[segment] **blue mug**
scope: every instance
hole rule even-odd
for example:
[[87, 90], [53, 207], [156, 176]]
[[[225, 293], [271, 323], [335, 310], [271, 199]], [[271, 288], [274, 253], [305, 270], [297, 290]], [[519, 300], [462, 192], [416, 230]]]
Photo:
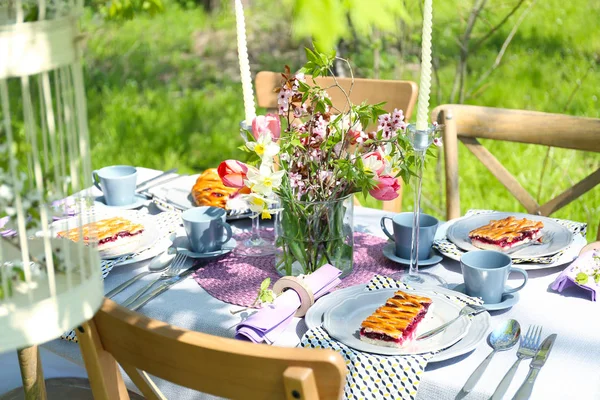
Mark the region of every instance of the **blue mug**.
[[[522, 289], [528, 281], [528, 275], [526, 271], [522, 269], [512, 267], [512, 259], [507, 255], [498, 251], [486, 250], [479, 250], [475, 251], [471, 251], [462, 255], [460, 260], [462, 273], [464, 278], [466, 295], [483, 298], [484, 303], [491, 304], [496, 304], [501, 302], [504, 295], [515, 292]], [[520, 286], [505, 290], [505, 286], [510, 272], [517, 272], [523, 275], [524, 281]]]
[[[399, 257], [408, 260], [410, 259], [413, 225], [413, 220], [414, 216], [413, 212], [405, 212], [389, 217], [382, 217], [380, 223], [382, 229], [386, 236], [395, 243], [395, 254]], [[419, 222], [420, 224], [419, 232], [418, 255], [418, 260], [424, 260], [429, 259], [435, 235], [439, 222], [435, 217], [421, 213]], [[393, 224], [393, 236], [388, 230], [385, 224], [385, 219], [390, 219]]]
[[223, 244], [227, 243], [232, 237], [232, 230], [229, 224], [225, 222], [226, 216], [226, 212], [223, 208], [204, 206], [188, 209], [182, 213], [183, 224], [190, 244], [191, 250], [197, 253], [206, 253], [221, 250]]
[[92, 172], [92, 177], [94, 185], [103, 193], [106, 204], [110, 206], [124, 206], [134, 203], [137, 178], [137, 171], [134, 167], [120, 165], [122, 166], [108, 166]]

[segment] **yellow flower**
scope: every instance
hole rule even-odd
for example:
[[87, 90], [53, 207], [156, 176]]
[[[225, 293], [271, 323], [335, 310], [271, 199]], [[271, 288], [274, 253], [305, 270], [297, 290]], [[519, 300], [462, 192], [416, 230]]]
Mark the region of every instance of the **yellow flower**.
[[271, 219], [271, 215], [268, 210], [264, 210], [263, 212], [262, 210], [261, 217], [263, 219]]

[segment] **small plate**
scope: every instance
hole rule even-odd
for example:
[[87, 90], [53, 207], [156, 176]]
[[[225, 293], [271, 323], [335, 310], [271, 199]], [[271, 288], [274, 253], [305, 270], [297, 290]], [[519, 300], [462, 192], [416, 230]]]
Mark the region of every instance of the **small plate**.
[[[410, 265], [410, 260], [406, 259], [396, 256], [395, 251], [395, 244], [392, 242], [385, 245], [383, 249], [383, 253], [385, 257], [394, 262], [406, 265]], [[437, 264], [443, 260], [443, 257], [434, 253], [433, 249], [428, 259], [418, 261], [419, 266], [429, 266]]]
[[[519, 291], [512, 293], [504, 294], [500, 303], [485, 303], [481, 306], [490, 311], [504, 310], [513, 306], [519, 301], [520, 297]], [[453, 288], [455, 291], [466, 294], [465, 291], [465, 283], [460, 284]], [[506, 285], [505, 290], [511, 289], [512, 288]]]
[[126, 205], [117, 206], [107, 205], [104, 196], [101, 196], [94, 199], [94, 205], [98, 205], [112, 209], [123, 210], [127, 210], [136, 209], [141, 207], [145, 205], [148, 200], [145, 196], [141, 195], [135, 195], [134, 202], [130, 204]]
[[[386, 347], [368, 343], [360, 340], [359, 329], [363, 320], [384, 304], [398, 289], [383, 289], [374, 291], [369, 291], [341, 297], [338, 303], [332, 306], [325, 314], [323, 320], [323, 328], [335, 339], [356, 350], [383, 355], [413, 355], [439, 351], [453, 345], [466, 336], [471, 325], [471, 321], [467, 318], [461, 318], [449, 326], [444, 332], [429, 339], [418, 341], [414, 340], [399, 348]], [[459, 315], [461, 306], [442, 296], [431, 292], [414, 291], [415, 294], [431, 298], [433, 302], [428, 312], [417, 328], [415, 337], [439, 326], [453, 319]]]
[[202, 253], [197, 253], [192, 251], [189, 246], [189, 242], [186, 237], [179, 236], [175, 239], [173, 243], [177, 250], [178, 254], [182, 254], [188, 257], [198, 259], [209, 259], [219, 257], [226, 254], [230, 253], [237, 245], [237, 241], [232, 238], [227, 243], [223, 244], [221, 249], [212, 252]]
[[530, 220], [543, 222], [542, 235], [551, 235], [552, 239], [547, 243], [536, 245], [528, 245], [506, 254], [513, 258], [529, 258], [549, 256], [553, 255], [570, 246], [575, 235], [564, 226], [549, 218], [545, 217], [520, 213], [496, 212], [492, 213], [478, 214], [463, 218], [455, 222], [448, 228], [446, 233], [448, 240], [464, 251], [481, 250], [472, 245], [468, 236], [469, 232], [476, 228], [486, 225], [492, 220], [500, 220], [510, 216], [513, 216], [518, 219], [526, 218]]

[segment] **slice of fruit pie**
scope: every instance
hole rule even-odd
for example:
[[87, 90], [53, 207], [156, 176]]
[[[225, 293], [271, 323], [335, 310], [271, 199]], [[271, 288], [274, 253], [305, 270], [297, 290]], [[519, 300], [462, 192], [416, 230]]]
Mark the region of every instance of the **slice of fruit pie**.
[[495, 250], [505, 252], [528, 243], [538, 240], [541, 236], [541, 231], [544, 226], [542, 222], [529, 220], [525, 218], [521, 219], [517, 219], [512, 216], [499, 220], [491, 220], [488, 224], [475, 229], [469, 232], [469, 237], [474, 246], [482, 249]]
[[398, 290], [394, 295], [386, 301], [385, 305], [379, 308], [362, 322], [360, 332], [360, 339], [365, 342], [376, 345], [388, 347], [401, 347], [408, 342], [414, 339], [417, 327], [427, 313], [432, 303], [430, 298], [409, 294]]
[[112, 217], [78, 227], [65, 231], [58, 232], [58, 236], [69, 239], [73, 241], [78, 241], [80, 237], [80, 231], [83, 235], [83, 241], [86, 245], [92, 243], [97, 243], [99, 251], [111, 247], [123, 245], [133, 240], [137, 240], [139, 235], [143, 233], [144, 229], [143, 225], [121, 217]]

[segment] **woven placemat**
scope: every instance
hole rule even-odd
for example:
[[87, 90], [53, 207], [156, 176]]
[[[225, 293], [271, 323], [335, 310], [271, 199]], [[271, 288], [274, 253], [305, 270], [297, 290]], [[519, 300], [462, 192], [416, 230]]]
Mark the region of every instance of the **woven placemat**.
[[[237, 257], [233, 253], [227, 257], [210, 263], [198, 270], [194, 276], [199, 285], [215, 298], [231, 304], [248, 307], [254, 302], [261, 282], [268, 277], [274, 282], [280, 278], [275, 269], [275, 256], [255, 257]], [[383, 248], [387, 240], [365, 233], [354, 232], [354, 267], [352, 273], [346, 277], [342, 278], [342, 282], [336, 289], [367, 283], [376, 275], [389, 275], [401, 271], [404, 267], [389, 260], [383, 256]]]

